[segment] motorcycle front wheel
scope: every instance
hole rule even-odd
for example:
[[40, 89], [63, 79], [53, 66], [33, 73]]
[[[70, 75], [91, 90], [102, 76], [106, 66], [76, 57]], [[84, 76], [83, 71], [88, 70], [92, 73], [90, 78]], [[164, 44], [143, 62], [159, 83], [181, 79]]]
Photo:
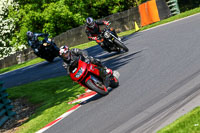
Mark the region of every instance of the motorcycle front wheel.
[[95, 82], [91, 80], [88, 80], [86, 83], [86, 84], [88, 87], [90, 89], [98, 93], [99, 94], [104, 96], [108, 94], [109, 93], [106, 87], [104, 86], [106, 85], [102, 85], [104, 84], [100, 81], [98, 82], [101, 82], [101, 85], [99, 85], [95, 84]]
[[130, 51], [129, 50], [123, 43], [116, 39], [114, 39], [114, 43], [119, 47], [121, 48], [126, 52]]

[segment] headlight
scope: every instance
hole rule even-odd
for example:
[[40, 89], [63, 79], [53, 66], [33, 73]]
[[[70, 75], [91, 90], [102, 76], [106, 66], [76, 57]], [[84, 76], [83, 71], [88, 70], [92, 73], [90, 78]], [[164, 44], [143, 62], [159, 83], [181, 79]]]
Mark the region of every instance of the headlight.
[[104, 34], [105, 38], [109, 38], [110, 36], [110, 34], [107, 30]]
[[75, 76], [77, 78], [78, 78], [82, 75], [83, 71], [82, 67], [81, 67]]

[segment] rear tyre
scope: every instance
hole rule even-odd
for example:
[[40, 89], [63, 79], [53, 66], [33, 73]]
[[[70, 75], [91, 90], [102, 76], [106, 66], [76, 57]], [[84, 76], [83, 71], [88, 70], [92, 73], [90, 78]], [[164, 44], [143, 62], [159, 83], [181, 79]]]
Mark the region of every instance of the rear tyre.
[[[98, 93], [99, 94], [104, 96], [108, 94], [108, 91], [106, 87], [105, 86], [104, 84], [103, 86], [103, 82], [101, 86], [103, 87], [97, 87], [97, 85], [95, 85], [95, 84], [92, 80], [88, 80], [86, 83], [86, 84], [88, 87], [90, 89]], [[100, 81], [99, 80], [99, 82], [100, 82]]]
[[126, 52], [130, 51], [129, 50], [123, 43], [116, 39], [114, 39], [114, 43], [119, 47], [121, 48]]

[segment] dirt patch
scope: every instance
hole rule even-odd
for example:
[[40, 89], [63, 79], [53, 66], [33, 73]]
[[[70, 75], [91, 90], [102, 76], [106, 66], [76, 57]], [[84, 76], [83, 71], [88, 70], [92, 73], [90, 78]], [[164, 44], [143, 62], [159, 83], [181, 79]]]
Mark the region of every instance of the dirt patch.
[[17, 131], [19, 126], [20, 126], [28, 120], [30, 116], [34, 113], [37, 106], [34, 105], [29, 103], [26, 99], [23, 99], [19, 98], [21, 99], [12, 100], [11, 106], [12, 104], [13, 106], [13, 107], [12, 111], [16, 112], [16, 115], [11, 119], [10, 119], [1, 127], [0, 132], [1, 133], [13, 133]]

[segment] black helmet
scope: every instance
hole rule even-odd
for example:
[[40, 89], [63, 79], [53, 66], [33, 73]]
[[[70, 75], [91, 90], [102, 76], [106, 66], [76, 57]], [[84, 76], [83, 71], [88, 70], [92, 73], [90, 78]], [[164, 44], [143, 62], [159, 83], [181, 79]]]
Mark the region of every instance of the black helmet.
[[95, 20], [94, 22], [93, 18], [89, 17], [86, 19], [86, 23], [88, 27], [93, 29], [95, 25]]
[[28, 38], [29, 39], [33, 39], [33, 35], [34, 37], [33, 32], [29, 31], [28, 31], [26, 34]]

